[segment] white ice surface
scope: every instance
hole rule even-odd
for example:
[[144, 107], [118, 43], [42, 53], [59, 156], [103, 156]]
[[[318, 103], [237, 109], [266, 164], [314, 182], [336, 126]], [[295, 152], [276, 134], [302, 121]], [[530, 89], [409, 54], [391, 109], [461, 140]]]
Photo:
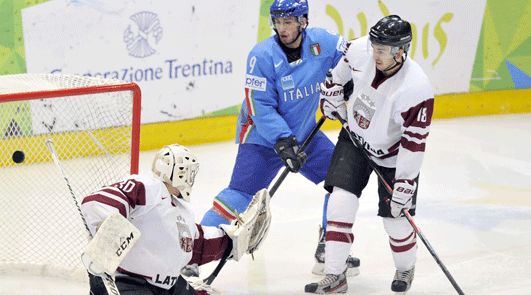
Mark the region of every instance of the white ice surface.
[[[531, 294], [531, 114], [523, 114], [437, 120], [433, 122], [420, 179], [417, 215], [415, 221], [457, 283], [466, 294], [495, 294], [512, 295]], [[322, 208], [324, 192], [321, 184], [316, 186], [298, 174], [290, 174], [273, 197], [271, 204], [273, 212], [272, 228], [262, 248], [256, 252], [254, 262], [247, 256], [240, 262], [229, 261], [211, 285], [223, 294], [303, 294], [305, 284], [317, 281], [321, 278], [311, 274]], [[376, 179], [374, 175], [360, 200], [360, 207], [354, 227], [355, 241], [352, 249], [353, 255], [361, 259], [361, 275], [348, 279], [349, 289], [347, 294], [391, 294], [390, 285], [394, 269], [387, 237], [381, 219], [377, 215]], [[238, 146], [231, 142], [189, 146], [197, 156], [201, 164], [191, 201], [198, 221], [211, 205], [213, 197], [228, 184]], [[88, 294], [87, 284], [45, 278], [0, 276], [0, 294], [37, 294], [41, 295]], [[458, 294], [419, 238], [419, 248], [414, 283], [408, 295]], [[155, 151], [141, 152], [140, 173], [148, 174]], [[201, 277], [207, 277], [218, 263], [214, 262], [201, 268]], [[334, 142], [339, 130], [326, 132]]]

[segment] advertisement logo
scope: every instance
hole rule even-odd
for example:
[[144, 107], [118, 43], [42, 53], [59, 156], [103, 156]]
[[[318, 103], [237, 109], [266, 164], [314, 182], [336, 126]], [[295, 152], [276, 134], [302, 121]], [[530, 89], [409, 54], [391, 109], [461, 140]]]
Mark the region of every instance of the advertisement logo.
[[130, 55], [137, 58], [142, 58], [147, 57], [155, 53], [157, 51], [152, 47], [153, 43], [156, 44], [162, 39], [163, 30], [160, 24], [157, 14], [147, 11], [143, 11], [135, 14], [130, 17], [136, 25], [137, 29], [135, 34], [131, 25], [130, 24], [124, 32], [124, 41], [127, 46], [127, 50]]
[[261, 91], [265, 91], [266, 89], [267, 82], [265, 78], [263, 78], [247, 74], [246, 77], [245, 87], [248, 88], [255, 90]]
[[283, 90], [287, 90], [295, 88], [293, 77], [290, 75], [289, 75], [281, 78], [281, 82], [282, 84]]

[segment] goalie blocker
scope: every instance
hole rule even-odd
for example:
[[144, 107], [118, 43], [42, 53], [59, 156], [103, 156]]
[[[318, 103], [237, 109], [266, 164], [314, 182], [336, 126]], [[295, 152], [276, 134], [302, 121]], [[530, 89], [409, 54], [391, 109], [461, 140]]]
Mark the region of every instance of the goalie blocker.
[[81, 256], [82, 261], [89, 273], [93, 276], [97, 276], [101, 278], [104, 286], [108, 294], [120, 294], [114, 278], [114, 274], [120, 263], [138, 240], [141, 234], [137, 228], [118, 212], [114, 212], [108, 216], [99, 226], [95, 236], [87, 246]]

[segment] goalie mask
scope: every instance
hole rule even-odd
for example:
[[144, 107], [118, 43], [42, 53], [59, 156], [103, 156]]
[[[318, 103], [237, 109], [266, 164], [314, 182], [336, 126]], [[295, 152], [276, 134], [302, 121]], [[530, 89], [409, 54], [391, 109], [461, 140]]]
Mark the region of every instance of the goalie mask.
[[187, 148], [178, 144], [171, 144], [173, 145], [164, 146], [156, 155], [153, 161], [152, 166], [153, 177], [166, 183], [179, 190], [182, 198], [189, 203], [190, 199], [190, 196], [196, 175], [199, 169], [199, 163], [195, 155]]

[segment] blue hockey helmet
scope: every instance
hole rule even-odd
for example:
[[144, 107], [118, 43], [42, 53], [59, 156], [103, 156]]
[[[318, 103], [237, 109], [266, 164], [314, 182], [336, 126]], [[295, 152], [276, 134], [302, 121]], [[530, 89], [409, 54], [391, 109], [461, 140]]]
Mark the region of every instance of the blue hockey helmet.
[[271, 27], [273, 27], [273, 20], [276, 18], [283, 18], [295, 16], [302, 25], [302, 17], [308, 18], [308, 13], [309, 9], [307, 0], [275, 0], [270, 8], [270, 16], [269, 18]]

